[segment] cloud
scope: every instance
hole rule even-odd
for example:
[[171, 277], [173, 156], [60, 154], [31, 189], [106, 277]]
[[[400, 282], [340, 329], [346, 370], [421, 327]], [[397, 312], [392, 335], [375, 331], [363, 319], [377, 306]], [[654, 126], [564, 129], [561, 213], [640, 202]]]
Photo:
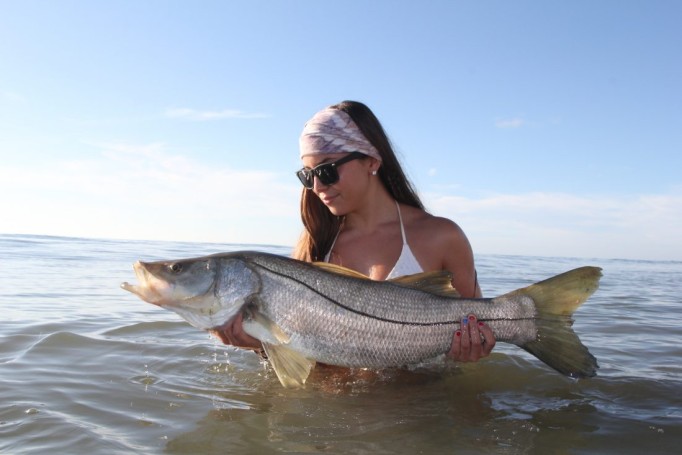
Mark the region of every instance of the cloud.
[[666, 194], [619, 196], [583, 196], [560, 193], [495, 194], [478, 197], [465, 197], [439, 193], [424, 194], [424, 199], [431, 212], [455, 220], [467, 233], [476, 251], [490, 253], [548, 256], [591, 257], [682, 260], [682, 244], [675, 241], [682, 229], [682, 193], [674, 190]]
[[228, 119], [258, 119], [269, 118], [269, 115], [258, 113], [249, 113], [238, 110], [228, 109], [217, 111], [202, 111], [186, 108], [170, 108], [165, 111], [164, 115], [169, 118], [189, 120], [192, 121], [208, 121]]
[[[294, 245], [301, 230], [299, 211], [300, 185], [286, 172], [277, 173], [256, 169], [231, 168], [228, 157], [222, 166], [175, 153], [164, 143], [100, 143], [91, 145], [95, 151], [90, 159], [44, 161], [23, 165], [8, 164], [0, 168], [0, 195], [3, 212], [0, 218], [0, 232], [114, 238]], [[603, 258], [682, 260], [682, 244], [677, 240], [682, 229], [682, 187], [659, 194], [582, 196], [574, 194], [546, 192], [491, 194], [461, 197], [462, 187], [435, 187], [421, 195], [431, 213], [456, 221], [466, 232], [476, 253]]]
[[499, 119], [495, 121], [495, 127], [503, 129], [514, 129], [523, 127], [527, 122], [523, 118], [517, 117], [512, 118], [504, 119]]
[[93, 159], [47, 162], [29, 166], [9, 166], [0, 168], [0, 192], [10, 196], [3, 206], [3, 216], [0, 220], [0, 233], [25, 233], [96, 237], [274, 244], [293, 245], [301, 230], [298, 211], [300, 188], [293, 179], [270, 172], [209, 165], [185, 156], [170, 153], [164, 143], [146, 144], [99, 144], [100, 151]]

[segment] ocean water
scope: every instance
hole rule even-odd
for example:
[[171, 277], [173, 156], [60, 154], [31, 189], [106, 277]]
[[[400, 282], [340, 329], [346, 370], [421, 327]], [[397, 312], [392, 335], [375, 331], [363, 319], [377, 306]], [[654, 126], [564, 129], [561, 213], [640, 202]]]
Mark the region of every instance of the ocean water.
[[271, 368], [254, 354], [226, 346], [184, 322], [177, 315], [144, 302], [119, 288], [120, 282], [134, 279], [131, 265], [135, 260], [173, 259], [233, 250], [252, 249], [288, 255], [289, 249], [264, 245], [208, 244], [101, 240], [0, 234], [0, 454], [255, 453], [500, 453], [504, 454], [679, 453], [682, 440], [682, 262], [615, 260], [483, 255], [476, 257], [479, 276], [485, 295], [492, 297], [578, 266], [595, 264], [605, 270], [600, 289], [576, 314], [574, 328], [601, 363], [598, 377], [579, 381], [561, 376], [518, 348], [502, 345], [489, 357], [475, 364], [456, 364], [413, 371], [351, 372], [346, 374], [317, 368], [303, 390], [283, 390]]

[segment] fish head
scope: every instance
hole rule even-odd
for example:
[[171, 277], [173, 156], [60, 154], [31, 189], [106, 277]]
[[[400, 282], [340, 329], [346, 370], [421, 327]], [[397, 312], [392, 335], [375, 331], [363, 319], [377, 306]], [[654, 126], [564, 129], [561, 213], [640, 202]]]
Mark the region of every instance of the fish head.
[[145, 262], [137, 261], [133, 266], [139, 284], [135, 285], [125, 282], [121, 284], [122, 288], [136, 295], [145, 301], [177, 313], [195, 327], [206, 330], [222, 326], [234, 318], [251, 295], [258, 290], [260, 283], [258, 278], [243, 261], [215, 256], [207, 256], [199, 258], [170, 261]]
[[132, 285], [126, 282], [122, 284], [122, 288], [135, 294], [143, 300], [156, 305], [163, 306], [173, 305], [174, 303], [191, 300], [198, 296], [206, 294], [214, 285], [216, 272], [212, 266], [210, 258], [202, 258], [188, 260], [148, 262], [137, 261], [133, 266], [139, 285]]

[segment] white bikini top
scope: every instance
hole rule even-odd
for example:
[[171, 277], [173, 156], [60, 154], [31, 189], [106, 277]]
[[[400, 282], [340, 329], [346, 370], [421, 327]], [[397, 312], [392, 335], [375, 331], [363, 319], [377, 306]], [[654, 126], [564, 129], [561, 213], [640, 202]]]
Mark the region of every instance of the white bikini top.
[[[414, 255], [407, 242], [406, 235], [399, 205], [396, 200], [396, 205], [400, 224], [402, 239], [402, 248], [401, 253], [396, 263], [391, 271], [386, 278], [387, 280], [401, 276], [424, 272], [422, 268]], [[329, 262], [332, 251], [340, 232], [340, 229], [335, 238], [329, 251], [324, 258], [325, 262]]]

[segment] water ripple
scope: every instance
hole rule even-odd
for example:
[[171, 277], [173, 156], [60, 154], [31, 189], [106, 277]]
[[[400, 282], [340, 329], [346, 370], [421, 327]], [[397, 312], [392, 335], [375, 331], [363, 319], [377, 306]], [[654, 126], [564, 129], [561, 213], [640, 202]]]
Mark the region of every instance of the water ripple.
[[257, 249], [288, 255], [288, 247], [104, 240], [0, 235], [4, 271], [0, 299], [0, 452], [29, 454], [60, 453], [120, 454], [127, 453], [420, 453], [556, 453], [557, 449], [572, 453], [676, 453], [682, 443], [682, 368], [678, 362], [682, 355], [682, 262], [603, 260], [490, 255], [477, 258], [479, 278], [487, 295], [500, 294], [574, 267], [591, 264], [605, 268], [601, 289], [576, 314], [574, 327], [601, 365], [597, 378], [578, 381], [563, 377], [518, 348], [501, 345], [491, 357], [475, 364], [425, 366], [408, 371], [339, 370], [316, 368], [304, 390], [283, 390], [271, 368], [253, 353], [224, 346], [171, 314], [121, 291], [118, 283], [132, 278], [131, 263], [139, 257], [154, 259], [195, 256], [223, 251]]

